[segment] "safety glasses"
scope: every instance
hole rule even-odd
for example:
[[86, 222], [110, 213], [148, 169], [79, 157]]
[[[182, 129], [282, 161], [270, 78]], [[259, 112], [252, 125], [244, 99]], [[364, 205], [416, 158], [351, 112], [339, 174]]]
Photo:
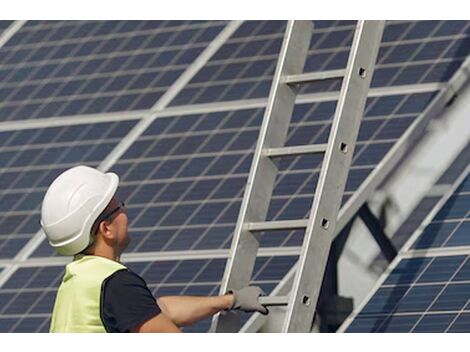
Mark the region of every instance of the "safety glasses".
[[122, 209], [123, 210], [125, 210], [125, 203], [121, 201], [120, 201], [119, 205], [107, 214], [106, 213], [102, 214], [99, 218], [99, 222], [103, 221], [110, 218], [111, 217], [115, 214]]

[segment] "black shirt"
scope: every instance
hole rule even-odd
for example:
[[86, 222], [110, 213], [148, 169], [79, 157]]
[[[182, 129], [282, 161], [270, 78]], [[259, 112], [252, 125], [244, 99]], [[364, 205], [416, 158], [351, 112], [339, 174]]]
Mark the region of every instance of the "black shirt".
[[130, 332], [130, 329], [135, 327], [155, 316], [161, 312], [152, 294], [148, 288], [146, 282], [138, 275], [127, 269], [123, 269], [115, 272], [103, 282], [101, 289], [100, 315], [104, 326], [107, 332]]

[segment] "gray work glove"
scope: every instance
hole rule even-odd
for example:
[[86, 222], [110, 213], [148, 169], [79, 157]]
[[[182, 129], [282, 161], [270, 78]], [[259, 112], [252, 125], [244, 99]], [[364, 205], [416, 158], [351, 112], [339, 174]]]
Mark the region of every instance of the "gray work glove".
[[226, 293], [232, 293], [234, 297], [234, 301], [232, 307], [230, 307], [230, 310], [240, 310], [246, 312], [259, 312], [262, 314], [266, 315], [270, 312], [266, 307], [259, 303], [259, 296], [265, 296], [265, 294], [261, 288], [256, 286], [249, 286], [243, 288], [239, 290], [230, 290]]

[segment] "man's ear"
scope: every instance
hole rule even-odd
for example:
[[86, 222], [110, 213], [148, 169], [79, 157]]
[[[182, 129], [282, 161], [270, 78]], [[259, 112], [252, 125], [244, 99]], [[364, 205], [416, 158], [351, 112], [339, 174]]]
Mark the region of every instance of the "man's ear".
[[106, 221], [101, 221], [99, 225], [99, 231], [102, 235], [104, 238], [109, 240], [113, 239], [113, 234], [110, 228], [110, 223], [109, 223]]

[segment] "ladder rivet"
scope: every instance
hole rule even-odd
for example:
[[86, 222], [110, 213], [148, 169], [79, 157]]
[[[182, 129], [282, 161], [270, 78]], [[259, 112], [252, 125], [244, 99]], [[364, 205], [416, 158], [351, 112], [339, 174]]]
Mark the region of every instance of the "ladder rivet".
[[307, 296], [303, 296], [302, 299], [302, 303], [307, 306], [310, 306], [310, 298]]
[[359, 75], [361, 78], [365, 78], [366, 76], [366, 69], [361, 67], [360, 69], [359, 67]]
[[340, 150], [344, 153], [346, 154], [348, 151], [348, 146], [347, 144], [342, 142], [340, 145]]
[[325, 229], [328, 229], [329, 223], [328, 219], [324, 218], [323, 218], [321, 222], [321, 226]]

